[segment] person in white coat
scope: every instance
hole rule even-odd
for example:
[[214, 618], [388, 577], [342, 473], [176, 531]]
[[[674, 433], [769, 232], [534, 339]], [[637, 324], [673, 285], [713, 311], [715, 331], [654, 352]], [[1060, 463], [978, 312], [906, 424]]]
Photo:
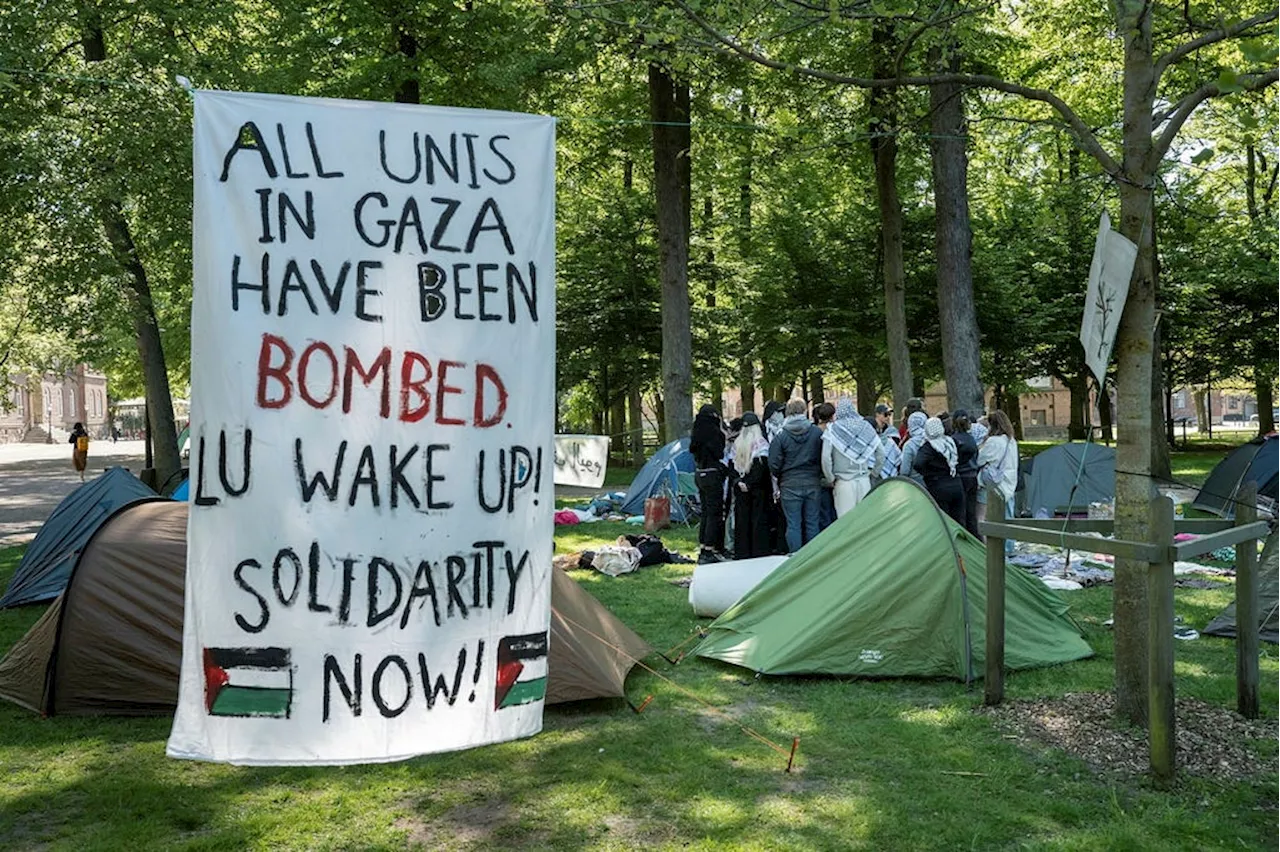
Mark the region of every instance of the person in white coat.
[[864, 419], [858, 415], [851, 401], [842, 398], [837, 405], [834, 419], [823, 433], [821, 460], [824, 480], [832, 485], [837, 519], [852, 510], [871, 490], [871, 474], [880, 470], [883, 463], [883, 449], [874, 428]]
[[[985, 519], [987, 494], [994, 487], [1005, 501], [1005, 519], [1011, 518], [1018, 478], [1018, 446], [1013, 434], [1013, 429], [1007, 415], [998, 409], [988, 414], [988, 433], [980, 445], [977, 461], [979, 470], [978, 509], [978, 523]], [[999, 475], [997, 479], [992, 484], [992, 477]]]

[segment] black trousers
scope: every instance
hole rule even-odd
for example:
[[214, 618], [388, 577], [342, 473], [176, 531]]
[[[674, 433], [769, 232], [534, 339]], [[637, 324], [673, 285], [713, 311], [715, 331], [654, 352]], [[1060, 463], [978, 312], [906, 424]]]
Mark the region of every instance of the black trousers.
[[699, 542], [701, 546], [721, 551], [724, 546], [724, 501], [723, 486], [725, 479], [725, 472], [723, 468], [698, 469], [695, 474], [701, 506], [701, 514], [699, 528]]
[[977, 515], [977, 505], [978, 481], [976, 476], [960, 476], [965, 500], [965, 518], [963, 525], [968, 532], [982, 540], [978, 530]]
[[961, 481], [957, 476], [945, 479], [936, 479], [927, 483], [927, 488], [941, 510], [962, 526], [965, 526], [966, 514], [966, 497]]

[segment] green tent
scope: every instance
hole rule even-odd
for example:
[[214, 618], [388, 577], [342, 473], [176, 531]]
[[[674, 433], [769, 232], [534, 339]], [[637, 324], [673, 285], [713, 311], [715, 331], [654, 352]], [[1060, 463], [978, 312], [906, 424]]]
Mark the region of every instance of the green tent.
[[[694, 653], [769, 674], [952, 677], [968, 681], [983, 674], [984, 662], [986, 587], [984, 546], [939, 510], [927, 492], [913, 481], [897, 478], [882, 483], [856, 508], [819, 535], [713, 622]], [[1059, 595], [1019, 568], [1008, 568], [1006, 584], [1006, 667], [1019, 669], [1058, 664], [1092, 655]]]

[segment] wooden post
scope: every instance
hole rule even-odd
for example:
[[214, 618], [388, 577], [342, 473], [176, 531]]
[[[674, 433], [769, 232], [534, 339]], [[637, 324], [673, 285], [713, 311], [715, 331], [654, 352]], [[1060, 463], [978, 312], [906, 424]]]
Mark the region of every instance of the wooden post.
[[[1259, 637], [1257, 549], [1254, 539], [1236, 544], [1236, 613], [1237, 655], [1237, 711], [1246, 718], [1258, 719]], [[1236, 494], [1235, 522], [1238, 526], [1256, 521], [1257, 483], [1247, 480]]]
[[[1003, 698], [1004, 683], [1003, 678], [1005, 634], [1005, 539], [989, 536], [986, 539], [986, 625], [984, 691], [984, 704], [991, 706], [1000, 704]], [[996, 520], [1004, 520], [1004, 500], [995, 488], [987, 488], [987, 515]]]
[[1172, 781], [1175, 771], [1175, 743], [1174, 635], [1173, 503], [1167, 496], [1159, 496], [1152, 502], [1150, 520], [1151, 542], [1165, 551], [1158, 562], [1151, 562], [1148, 569], [1149, 647], [1149, 689], [1148, 720], [1151, 770], [1157, 783], [1163, 785]]

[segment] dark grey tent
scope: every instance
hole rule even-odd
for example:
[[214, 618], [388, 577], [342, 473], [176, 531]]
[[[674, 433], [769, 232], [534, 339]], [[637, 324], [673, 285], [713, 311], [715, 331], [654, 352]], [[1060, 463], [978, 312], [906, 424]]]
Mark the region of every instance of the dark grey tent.
[[[1266, 541], [1258, 566], [1258, 591], [1259, 635], [1261, 639], [1273, 643], [1278, 643], [1278, 594], [1280, 590], [1280, 578], [1277, 561], [1277, 534], [1273, 531]], [[1234, 600], [1216, 617], [1209, 624], [1202, 632], [1206, 634], [1235, 638], [1237, 634], [1236, 604]]]
[[1252, 440], [1232, 451], [1212, 470], [1192, 505], [1195, 508], [1210, 512], [1226, 519], [1233, 519], [1235, 512], [1235, 498], [1238, 490], [1245, 482], [1252, 481], [1257, 483], [1258, 495], [1273, 501], [1277, 499], [1277, 473], [1280, 466], [1280, 444], [1275, 433]]
[[122, 506], [141, 499], [157, 497], [155, 493], [125, 468], [115, 467], [82, 485], [70, 494], [56, 507], [26, 551], [0, 603], [1, 608], [54, 600], [63, 591], [80, 552], [93, 534], [112, 513]]
[[1043, 509], [1050, 515], [1059, 514], [1085, 513], [1092, 502], [1115, 500], [1115, 452], [1112, 448], [1097, 444], [1074, 442], [1056, 446], [1036, 455], [1027, 478], [1021, 510], [1026, 514], [1035, 515]]

